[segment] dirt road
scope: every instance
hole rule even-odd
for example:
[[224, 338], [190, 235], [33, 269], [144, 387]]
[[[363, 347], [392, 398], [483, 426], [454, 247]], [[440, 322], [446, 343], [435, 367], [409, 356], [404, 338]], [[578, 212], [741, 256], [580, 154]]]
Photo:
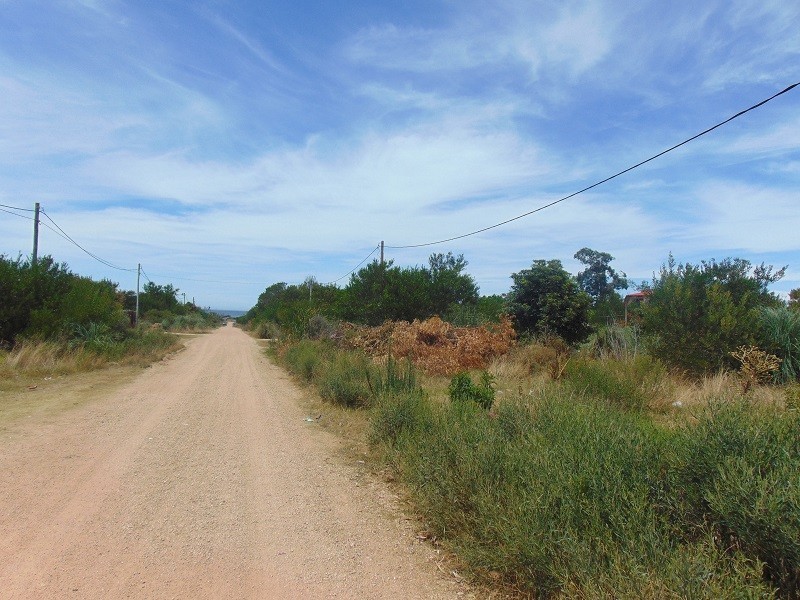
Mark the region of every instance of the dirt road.
[[256, 343], [238, 329], [227, 327], [189, 341], [185, 351], [143, 372], [132, 382], [66, 412], [18, 420], [0, 434], [0, 598], [288, 598], [464, 598], [457, 585], [438, 572], [431, 548], [417, 542], [405, 521], [386, 504], [385, 497], [359, 464], [336, 453], [342, 442], [304, 419], [295, 386], [262, 356]]

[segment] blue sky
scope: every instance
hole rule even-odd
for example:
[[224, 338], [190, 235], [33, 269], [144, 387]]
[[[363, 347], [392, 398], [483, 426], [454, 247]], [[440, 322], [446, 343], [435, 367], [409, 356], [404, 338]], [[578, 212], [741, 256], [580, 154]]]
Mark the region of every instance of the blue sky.
[[[240, 1], [0, 0], [0, 204], [31, 209], [36, 201], [79, 244], [114, 265], [134, 269], [139, 261], [154, 283], [171, 283], [204, 306], [247, 310], [272, 282], [301, 283], [309, 274], [326, 283], [344, 277], [383, 240], [391, 248], [455, 237], [529, 211], [639, 162], [800, 80], [800, 3], [787, 1], [621, 2], [454, 1], [398, 2]], [[573, 274], [581, 268], [572, 255], [583, 246], [613, 254], [615, 267], [634, 279], [649, 279], [671, 252], [679, 262], [734, 256], [790, 268], [774, 290], [783, 293], [800, 285], [800, 89], [796, 89], [707, 136], [611, 182], [544, 211], [487, 232], [441, 245], [385, 251], [399, 265], [425, 264], [430, 252], [464, 253], [483, 294], [504, 293], [511, 275], [538, 259], [560, 259]], [[116, 280], [124, 290], [136, 288], [136, 273], [108, 268], [43, 226], [39, 248], [83, 275]], [[31, 253], [32, 222], [0, 211], [0, 254]]]

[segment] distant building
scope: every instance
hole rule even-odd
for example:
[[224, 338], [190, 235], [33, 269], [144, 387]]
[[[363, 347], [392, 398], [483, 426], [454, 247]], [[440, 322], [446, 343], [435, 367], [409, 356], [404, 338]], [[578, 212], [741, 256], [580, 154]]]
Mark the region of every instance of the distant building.
[[651, 293], [650, 290], [644, 290], [642, 291], [636, 292], [626, 295], [623, 302], [624, 306], [625, 314], [625, 323], [627, 326], [628, 320], [628, 306], [635, 303], [639, 304], [647, 302]]

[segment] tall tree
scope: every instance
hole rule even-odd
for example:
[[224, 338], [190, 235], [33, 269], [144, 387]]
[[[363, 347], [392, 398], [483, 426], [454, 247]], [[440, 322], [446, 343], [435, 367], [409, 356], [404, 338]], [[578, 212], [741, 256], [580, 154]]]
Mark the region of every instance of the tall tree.
[[611, 297], [617, 290], [626, 289], [629, 285], [624, 272], [620, 273], [616, 272], [609, 264], [615, 259], [610, 253], [601, 252], [584, 247], [573, 256], [587, 267], [576, 275], [576, 279], [579, 285], [592, 299], [595, 306]]
[[588, 319], [588, 313], [591, 300], [588, 294], [580, 289], [574, 278], [565, 270], [559, 260], [534, 260], [530, 269], [525, 269], [512, 275], [513, 284], [508, 296], [510, 313], [514, 318], [517, 331], [522, 334], [537, 335], [557, 335], [570, 344], [576, 344], [586, 340], [591, 331]]

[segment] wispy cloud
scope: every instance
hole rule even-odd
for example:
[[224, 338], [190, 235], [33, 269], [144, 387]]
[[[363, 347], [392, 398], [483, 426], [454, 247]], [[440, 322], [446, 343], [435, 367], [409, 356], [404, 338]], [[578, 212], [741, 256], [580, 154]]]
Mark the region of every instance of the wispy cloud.
[[[315, 24], [316, 13], [246, 2], [230, 5], [135, 4], [96, 0], [63, 1], [55, 4], [0, 2], [0, 194], [3, 203], [27, 206], [38, 200], [77, 239], [112, 262], [144, 262], [153, 273], [194, 273], [197, 279], [291, 281], [314, 273], [321, 280], [336, 278], [354, 266], [381, 239], [392, 245], [422, 243], [459, 235], [522, 214], [634, 163], [796, 80], [800, 38], [793, 34], [800, 10], [793, 2], [714, 1], [688, 7], [649, 1], [631, 4], [593, 0], [558, 3], [519, 0], [443, 2], [422, 13], [389, 4], [362, 7], [346, 2]], [[442, 246], [392, 251], [399, 264], [423, 263], [431, 250], [464, 252], [485, 293], [506, 291], [510, 275], [536, 258], [559, 258], [573, 269], [572, 254], [584, 245], [611, 252], [628, 275], [648, 278], [671, 250], [682, 260], [742, 253], [783, 264], [800, 261], [796, 216], [800, 125], [794, 93], [695, 143], [589, 193], [503, 227]], [[31, 238], [27, 221], [0, 214], [0, 253], [26, 252]], [[112, 276], [57, 236], [45, 232], [44, 249], [96, 276]], [[230, 288], [197, 284], [196, 291], [223, 303]], [[237, 291], [233, 304], [247, 309], [260, 289]]]

